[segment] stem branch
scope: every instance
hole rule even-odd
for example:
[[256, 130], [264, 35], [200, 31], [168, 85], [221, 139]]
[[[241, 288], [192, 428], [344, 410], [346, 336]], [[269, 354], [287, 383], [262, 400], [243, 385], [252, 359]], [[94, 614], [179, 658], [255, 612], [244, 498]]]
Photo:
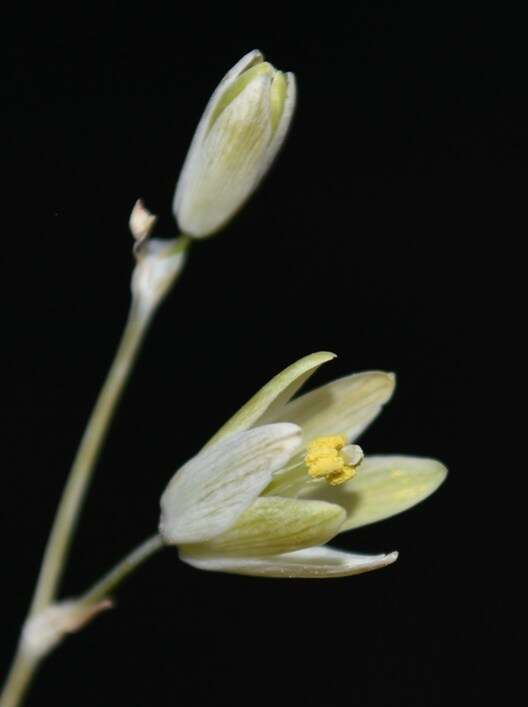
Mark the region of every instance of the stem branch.
[[156, 534], [139, 545], [120, 561], [105, 575], [79, 598], [79, 603], [86, 605], [96, 603], [107, 597], [132, 573], [147, 559], [161, 549], [164, 545], [162, 538]]
[[[82, 617], [83, 609], [94, 605], [107, 597], [132, 573], [147, 559], [165, 546], [160, 536], [156, 534], [139, 545], [121, 560], [104, 576], [78, 599], [71, 603], [68, 609], [74, 617], [79, 610], [78, 615]], [[40, 664], [49, 650], [48, 647], [44, 653], [31, 651], [23, 633], [17, 651], [0, 697], [0, 707], [17, 707], [22, 701]], [[82, 618], [74, 630], [78, 630], [99, 613], [96, 606], [96, 610], [92, 615], [88, 611], [86, 620]], [[56, 644], [66, 635], [58, 625]]]

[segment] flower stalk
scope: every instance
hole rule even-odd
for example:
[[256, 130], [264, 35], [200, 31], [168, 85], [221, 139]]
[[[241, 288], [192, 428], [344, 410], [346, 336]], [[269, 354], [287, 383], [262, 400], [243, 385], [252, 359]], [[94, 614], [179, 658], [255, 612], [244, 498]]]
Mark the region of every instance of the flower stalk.
[[13, 662], [2, 692], [0, 696], [0, 707], [16, 707], [21, 704], [35, 675], [41, 660], [42, 659], [26, 654], [19, 645], [19, 648]]
[[[32, 618], [47, 608], [54, 601], [63, 572], [79, 517], [81, 508], [114, 413], [132, 369], [151, 318], [138, 315], [137, 304], [133, 301], [128, 319], [113, 362], [96, 402], [88, 422], [62, 494], [47, 544], [26, 624]], [[0, 707], [15, 707], [20, 704], [44, 655], [34, 654], [28, 651], [22, 639], [0, 698]]]
[[101, 612], [113, 606], [109, 597], [126, 578], [135, 571], [149, 558], [165, 546], [160, 536], [156, 534], [137, 546], [121, 560], [105, 575], [88, 590], [77, 599], [58, 603], [50, 603], [41, 611], [30, 614], [24, 625], [17, 651], [0, 697], [0, 707], [16, 707], [21, 704], [42, 661], [63, 639], [66, 635], [81, 629]]
[[[88, 421], [64, 488], [47, 543], [29, 612], [24, 624], [26, 628], [32, 620], [43, 615], [51, 608], [58, 606], [55, 602], [58, 588], [65, 566], [83, 503], [113, 417], [155, 312], [184, 265], [186, 252], [190, 244], [188, 239], [182, 238], [169, 242], [145, 240], [136, 254], [137, 263], [132, 276], [132, 299], [128, 318], [114, 359]], [[55, 643], [39, 652], [29, 650], [23, 631], [18, 649], [0, 697], [0, 707], [15, 707], [20, 704], [39, 664]], [[107, 592], [118, 584], [157, 548], [154, 541], [138, 547], [118, 565], [119, 569], [109, 574]], [[104, 579], [94, 587], [94, 593], [89, 592], [78, 602], [74, 602], [74, 607], [95, 604], [94, 596], [101, 593], [106, 585]]]
[[128, 576], [134, 572], [149, 558], [155, 554], [165, 546], [164, 542], [159, 534], [155, 534], [136, 547], [120, 561], [105, 575], [79, 598], [79, 603], [85, 606], [94, 605], [110, 596], [113, 592]]
[[89, 419], [62, 495], [49, 538], [29, 614], [37, 613], [54, 600], [58, 584], [61, 578], [79, 516], [80, 510], [102, 447], [108, 433], [109, 425], [128, 379], [147, 330], [150, 318], [136, 316], [136, 308], [133, 303], [116, 355]]

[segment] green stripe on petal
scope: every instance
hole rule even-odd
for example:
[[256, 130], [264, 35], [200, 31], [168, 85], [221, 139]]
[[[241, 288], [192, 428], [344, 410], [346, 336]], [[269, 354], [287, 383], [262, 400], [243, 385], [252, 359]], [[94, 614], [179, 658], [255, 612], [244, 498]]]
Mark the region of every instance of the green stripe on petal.
[[182, 550], [185, 555], [257, 556], [279, 554], [317, 545], [327, 542], [337, 534], [346, 516], [345, 511], [340, 506], [320, 501], [310, 501], [273, 497], [257, 498], [231, 528], [207, 543], [183, 546]]
[[229, 434], [250, 428], [257, 424], [265, 424], [262, 420], [263, 416], [272, 417], [276, 411], [283, 409], [285, 404], [323, 363], [333, 359], [336, 355], [329, 352], [318, 352], [302, 358], [284, 370], [273, 378], [250, 399], [209, 441], [207, 446]]
[[168, 544], [192, 543], [206, 541], [227, 530], [253, 502], [270, 480], [273, 473], [284, 465], [300, 444], [300, 431], [297, 426], [287, 423], [263, 426], [235, 434], [202, 451], [188, 462], [173, 476], [161, 498], [160, 534]]
[[434, 459], [404, 456], [367, 456], [359, 468], [356, 476], [341, 486], [333, 487], [322, 483], [302, 497], [315, 498], [339, 504], [347, 510], [347, 518], [340, 530], [342, 532], [388, 518], [410, 508], [425, 499], [439, 487], [446, 477], [447, 473], [446, 467]]
[[258, 558], [208, 557], [189, 556], [184, 553], [180, 553], [180, 560], [198, 569], [270, 578], [299, 578], [318, 579], [350, 576], [382, 568], [394, 562], [398, 556], [397, 552], [372, 556], [344, 552], [325, 547], [314, 547], [290, 553]]
[[395, 374], [377, 371], [359, 373], [338, 379], [303, 395], [287, 404], [275, 415], [272, 410], [262, 418], [261, 424], [286, 420], [299, 425], [303, 430], [303, 439], [305, 444], [315, 437], [338, 434], [345, 434], [350, 442], [355, 440], [378, 414], [382, 406], [391, 398], [395, 385]]

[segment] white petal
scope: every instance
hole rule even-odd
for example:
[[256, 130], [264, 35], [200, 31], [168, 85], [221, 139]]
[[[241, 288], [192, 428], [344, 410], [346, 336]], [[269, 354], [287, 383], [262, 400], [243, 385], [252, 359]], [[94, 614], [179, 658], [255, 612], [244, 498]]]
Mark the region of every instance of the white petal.
[[334, 504], [317, 501], [311, 501], [273, 497], [257, 498], [257, 499], [238, 519], [235, 524], [209, 542], [193, 546], [188, 545], [181, 548], [182, 552], [191, 555], [246, 556], [274, 555], [326, 543], [336, 535], [346, 516], [345, 510]]
[[395, 374], [377, 371], [354, 374], [334, 381], [305, 394], [290, 402], [277, 412], [263, 417], [261, 423], [276, 422], [286, 420], [299, 425], [303, 430], [303, 439], [305, 443], [316, 437], [335, 434], [345, 434], [350, 442], [354, 441], [378, 414], [382, 406], [391, 398], [395, 385]]
[[276, 556], [255, 558], [211, 557], [196, 557], [180, 554], [181, 560], [198, 569], [264, 577], [287, 578], [311, 578], [316, 579], [348, 576], [362, 573], [381, 568], [394, 562], [398, 556], [397, 552], [372, 556], [348, 553], [325, 547], [314, 547]]
[[317, 352], [302, 358], [282, 371], [273, 378], [250, 399], [215, 435], [208, 443], [208, 445], [231, 433], [247, 429], [257, 424], [264, 424], [264, 417], [273, 417], [276, 410], [282, 410], [287, 402], [322, 364], [335, 358], [335, 354], [328, 352]]
[[381, 456], [367, 456], [359, 467], [355, 477], [341, 486], [332, 487], [324, 483], [305, 488], [310, 490], [302, 494], [304, 498], [315, 498], [342, 505], [347, 511], [347, 519], [341, 528], [341, 532], [382, 520], [408, 509], [425, 499], [439, 487], [446, 477], [447, 471], [444, 465], [434, 459], [403, 456]]
[[290, 126], [295, 108], [297, 96], [297, 89], [295, 77], [293, 73], [287, 72], [285, 76], [287, 84], [287, 90], [285, 102], [281, 118], [266, 152], [266, 155], [261, 164], [259, 179], [267, 172], [269, 168], [283, 144]]
[[174, 544], [201, 542], [211, 539], [229, 528], [260, 493], [270, 480], [272, 473], [284, 465], [299, 446], [301, 430], [295, 425], [286, 423], [261, 427], [232, 435], [203, 451], [189, 461], [173, 476], [161, 498], [161, 509], [160, 532], [167, 543]]

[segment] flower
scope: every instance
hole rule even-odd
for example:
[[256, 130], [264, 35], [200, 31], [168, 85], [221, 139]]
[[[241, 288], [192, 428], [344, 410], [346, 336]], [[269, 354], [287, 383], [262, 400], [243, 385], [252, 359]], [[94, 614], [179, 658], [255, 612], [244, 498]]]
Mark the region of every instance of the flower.
[[178, 181], [173, 204], [174, 215], [183, 233], [198, 238], [213, 234], [229, 220], [253, 192], [269, 168], [285, 138], [293, 114], [296, 93], [294, 75], [278, 71], [264, 59], [260, 51], [254, 50], [246, 55], [228, 72], [212, 95], [197, 128]]
[[378, 414], [393, 393], [395, 381], [393, 374], [377, 371], [358, 373], [338, 379], [292, 400], [299, 387], [324, 363], [335, 357], [332, 353], [320, 352], [301, 359], [275, 377], [229, 420], [200, 452], [175, 474], [162, 496], [160, 532], [166, 543], [179, 545], [181, 559], [195, 568], [267, 577], [331, 577], [353, 575], [388, 565], [398, 557], [396, 552], [372, 556], [355, 554], [324, 547], [327, 542], [340, 533], [389, 517], [413, 506], [434, 492], [445, 478], [447, 471], [441, 463], [432, 459], [406, 456], [363, 456], [361, 448], [352, 443]]

